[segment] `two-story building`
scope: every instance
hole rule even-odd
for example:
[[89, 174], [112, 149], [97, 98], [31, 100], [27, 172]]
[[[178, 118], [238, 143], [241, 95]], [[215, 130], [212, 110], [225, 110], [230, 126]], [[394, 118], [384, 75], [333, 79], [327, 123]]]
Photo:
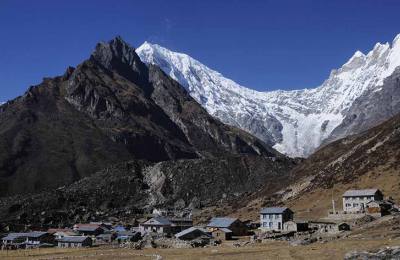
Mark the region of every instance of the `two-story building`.
[[364, 189], [360, 190], [349, 190], [345, 192], [342, 196], [343, 204], [343, 211], [347, 213], [363, 213], [367, 207], [367, 204], [372, 201], [381, 201], [383, 200], [383, 196], [382, 192], [378, 189]]
[[286, 222], [293, 220], [294, 215], [293, 211], [286, 207], [269, 207], [265, 208], [262, 208], [260, 212], [260, 229], [266, 231], [271, 231], [273, 230], [278, 231], [282, 231], [283, 229], [283, 224]]
[[157, 216], [150, 219], [145, 222], [140, 224], [140, 229], [141, 233], [152, 233], [169, 234], [173, 234], [173, 230], [172, 226], [173, 224], [168, 218], [160, 216]]

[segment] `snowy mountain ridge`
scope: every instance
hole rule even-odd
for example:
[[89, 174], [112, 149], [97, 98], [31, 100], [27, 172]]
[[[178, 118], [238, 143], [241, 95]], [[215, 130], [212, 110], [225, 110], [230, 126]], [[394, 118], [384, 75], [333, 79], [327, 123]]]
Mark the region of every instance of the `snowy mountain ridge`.
[[197, 101], [210, 113], [225, 123], [239, 127], [253, 134], [283, 153], [293, 156], [305, 157], [315, 151], [321, 144], [343, 120], [347, 112], [357, 98], [369, 90], [379, 91], [385, 79], [392, 74], [400, 64], [400, 33], [392, 43], [377, 43], [371, 51], [366, 54], [358, 51], [340, 68], [332, 71], [328, 79], [319, 87], [301, 90], [285, 91], [280, 90], [267, 92], [259, 92], [240, 85], [185, 54], [171, 51], [158, 45], [146, 42], [136, 50], [142, 61], [160, 66], [163, 71], [182, 84]]

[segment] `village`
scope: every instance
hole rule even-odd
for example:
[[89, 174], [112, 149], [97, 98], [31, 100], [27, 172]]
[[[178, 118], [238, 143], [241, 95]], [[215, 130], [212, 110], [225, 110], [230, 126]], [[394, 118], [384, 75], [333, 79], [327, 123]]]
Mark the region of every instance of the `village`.
[[260, 208], [259, 221], [244, 221], [237, 218], [220, 216], [211, 218], [207, 223], [194, 225], [191, 214], [178, 216], [165, 212], [159, 212], [153, 216], [143, 220], [134, 226], [118, 223], [102, 222], [78, 223], [70, 227], [52, 228], [45, 230], [26, 230], [22, 232], [10, 232], [6, 234], [0, 234], [1, 242], [1, 250], [35, 249], [53, 247], [64, 248], [77, 248], [111, 246], [115, 248], [130, 248], [134, 249], [155, 248], [182, 248], [205, 247], [216, 247], [222, 244], [229, 244], [236, 247], [273, 240], [282, 240], [287, 241], [293, 245], [305, 245], [322, 240], [327, 241], [336, 239], [347, 234], [360, 223], [360, 219], [378, 219], [387, 215], [396, 215], [399, 211], [398, 206], [389, 198], [385, 199], [383, 193], [378, 189], [366, 189], [362, 190], [348, 190], [342, 196], [342, 211], [337, 211], [333, 200], [332, 209], [328, 211], [326, 218], [317, 221], [313, 220], [302, 220], [296, 219], [295, 214], [290, 208], [281, 206]]

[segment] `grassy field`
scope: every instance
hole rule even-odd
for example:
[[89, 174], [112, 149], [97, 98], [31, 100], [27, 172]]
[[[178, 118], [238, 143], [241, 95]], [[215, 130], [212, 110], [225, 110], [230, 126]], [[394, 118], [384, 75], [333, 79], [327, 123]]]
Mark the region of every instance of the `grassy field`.
[[285, 242], [277, 242], [277, 241], [262, 243], [249, 246], [236, 248], [229, 244], [217, 247], [186, 249], [146, 249], [142, 250], [124, 249], [102, 248], [76, 249], [60, 249], [56, 248], [48, 249], [20, 250], [18, 251], [0, 252], [0, 259], [97, 259], [101, 260], [116, 259], [187, 259], [195, 260], [200, 259], [230, 259], [234, 260], [281, 259], [342, 259], [347, 252], [357, 250], [375, 250], [387, 246], [400, 246], [400, 239], [376, 239], [372, 240], [364, 239], [343, 239], [325, 243], [316, 243], [305, 246], [292, 246]]

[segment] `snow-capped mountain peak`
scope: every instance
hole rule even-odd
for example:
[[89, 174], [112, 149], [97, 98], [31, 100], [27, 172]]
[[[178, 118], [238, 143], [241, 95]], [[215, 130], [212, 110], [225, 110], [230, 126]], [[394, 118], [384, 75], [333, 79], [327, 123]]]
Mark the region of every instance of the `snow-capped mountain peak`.
[[260, 92], [242, 86], [229, 79], [189, 56], [185, 54], [171, 51], [158, 45], [146, 42], [136, 50], [143, 62], [159, 65], [166, 73], [186, 87], [191, 95], [213, 115], [224, 122], [241, 128], [253, 134], [268, 143], [281, 152], [294, 156], [306, 156], [313, 152], [324, 140], [328, 138], [333, 130], [341, 124], [347, 112], [357, 98], [367, 91], [372, 89], [379, 91], [385, 79], [392, 74], [400, 64], [400, 33], [392, 43], [377, 43], [371, 51], [365, 54], [358, 50], [341, 68], [332, 71], [328, 79], [324, 81], [322, 85], [316, 88], [290, 91], [282, 91]]

